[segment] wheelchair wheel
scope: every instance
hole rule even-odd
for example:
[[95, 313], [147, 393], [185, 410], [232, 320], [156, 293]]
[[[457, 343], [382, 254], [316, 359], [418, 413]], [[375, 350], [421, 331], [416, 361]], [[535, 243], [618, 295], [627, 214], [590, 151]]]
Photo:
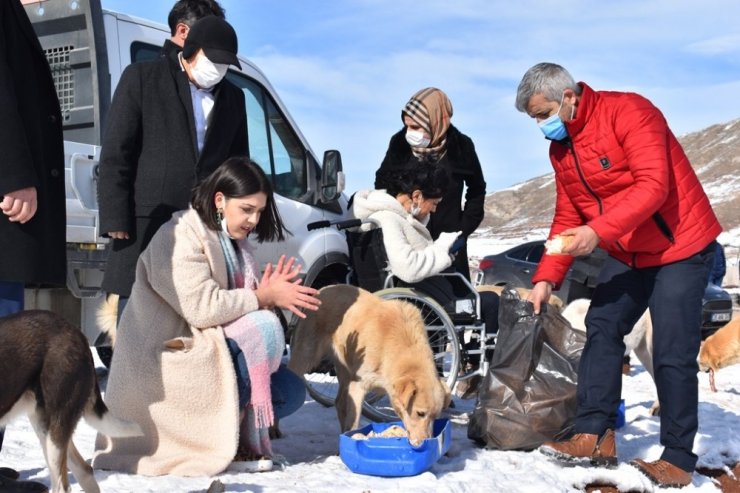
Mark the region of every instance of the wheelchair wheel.
[[[455, 328], [446, 312], [435, 300], [412, 289], [406, 288], [390, 288], [373, 293], [379, 297], [385, 299], [395, 299], [404, 301], [414, 304], [420, 311], [424, 321], [432, 351], [439, 374], [446, 382], [450, 389], [454, 388], [460, 364], [460, 350]], [[373, 392], [367, 394], [363, 403], [363, 415], [367, 418], [374, 421], [394, 421], [399, 419], [392, 407], [387, 395]]]
[[331, 407], [335, 405], [336, 397], [338, 389], [338, 381], [335, 372], [333, 363], [327, 358], [321, 361], [319, 366], [304, 375], [307, 392], [311, 397], [325, 407]]
[[[317, 402], [326, 407], [331, 407], [335, 405], [336, 397], [338, 389], [338, 382], [333, 362], [327, 354], [316, 367], [310, 370], [303, 375], [307, 392]], [[294, 347], [295, 332], [292, 333], [290, 340], [289, 348]]]

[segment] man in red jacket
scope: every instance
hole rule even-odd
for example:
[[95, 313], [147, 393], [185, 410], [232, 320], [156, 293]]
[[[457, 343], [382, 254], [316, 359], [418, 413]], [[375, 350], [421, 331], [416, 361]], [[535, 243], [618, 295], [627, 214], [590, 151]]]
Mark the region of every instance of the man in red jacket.
[[715, 240], [722, 229], [684, 152], [659, 110], [643, 97], [634, 93], [595, 91], [583, 82], [577, 84], [562, 66], [542, 62], [529, 69], [518, 86], [516, 108], [534, 118], [551, 143], [549, 154], [555, 173], [557, 192], [555, 213], [549, 234], [571, 237], [560, 255], [544, 254], [533, 279], [534, 287], [529, 298], [537, 313], [555, 288], [559, 287], [574, 258], [601, 246], [610, 253], [601, 271], [586, 320], [588, 340], [581, 356], [578, 384], [578, 405], [573, 437], [563, 442], [545, 442], [539, 451], [562, 462], [617, 466], [614, 426], [621, 393], [621, 366], [625, 347], [622, 339], [648, 307], [652, 317], [655, 378], [661, 409], [661, 443], [665, 449], [658, 461], [633, 460], [632, 464], [660, 486], [678, 487], [690, 484], [697, 457], [692, 450], [698, 423], [697, 355], [699, 351], [702, 297], [713, 261]]

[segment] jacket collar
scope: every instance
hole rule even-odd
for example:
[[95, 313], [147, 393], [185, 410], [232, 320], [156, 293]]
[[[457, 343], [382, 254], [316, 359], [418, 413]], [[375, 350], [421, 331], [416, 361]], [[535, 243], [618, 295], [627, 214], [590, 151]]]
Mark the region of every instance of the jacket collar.
[[565, 123], [568, 135], [572, 138], [578, 135], [583, 129], [593, 113], [599, 97], [597, 93], [584, 82], [579, 82], [578, 84], [582, 89], [576, 112], [575, 118], [572, 120]]

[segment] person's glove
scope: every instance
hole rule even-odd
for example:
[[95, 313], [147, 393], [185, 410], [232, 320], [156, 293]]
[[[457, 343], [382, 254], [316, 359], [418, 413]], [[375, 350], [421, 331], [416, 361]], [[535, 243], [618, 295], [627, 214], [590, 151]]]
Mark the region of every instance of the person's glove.
[[435, 241], [435, 246], [449, 253], [454, 253], [450, 251], [452, 246], [461, 234], [463, 232], [460, 231], [456, 232], [444, 232], [440, 233], [439, 237]]

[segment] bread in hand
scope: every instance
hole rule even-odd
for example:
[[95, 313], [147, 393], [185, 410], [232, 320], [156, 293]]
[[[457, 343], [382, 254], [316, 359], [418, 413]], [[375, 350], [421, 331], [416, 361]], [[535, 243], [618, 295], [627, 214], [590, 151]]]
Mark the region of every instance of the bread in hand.
[[560, 235], [556, 235], [545, 242], [546, 253], [549, 255], [564, 255], [563, 250], [568, 247], [573, 240], [574, 236], [570, 235], [566, 236]]

